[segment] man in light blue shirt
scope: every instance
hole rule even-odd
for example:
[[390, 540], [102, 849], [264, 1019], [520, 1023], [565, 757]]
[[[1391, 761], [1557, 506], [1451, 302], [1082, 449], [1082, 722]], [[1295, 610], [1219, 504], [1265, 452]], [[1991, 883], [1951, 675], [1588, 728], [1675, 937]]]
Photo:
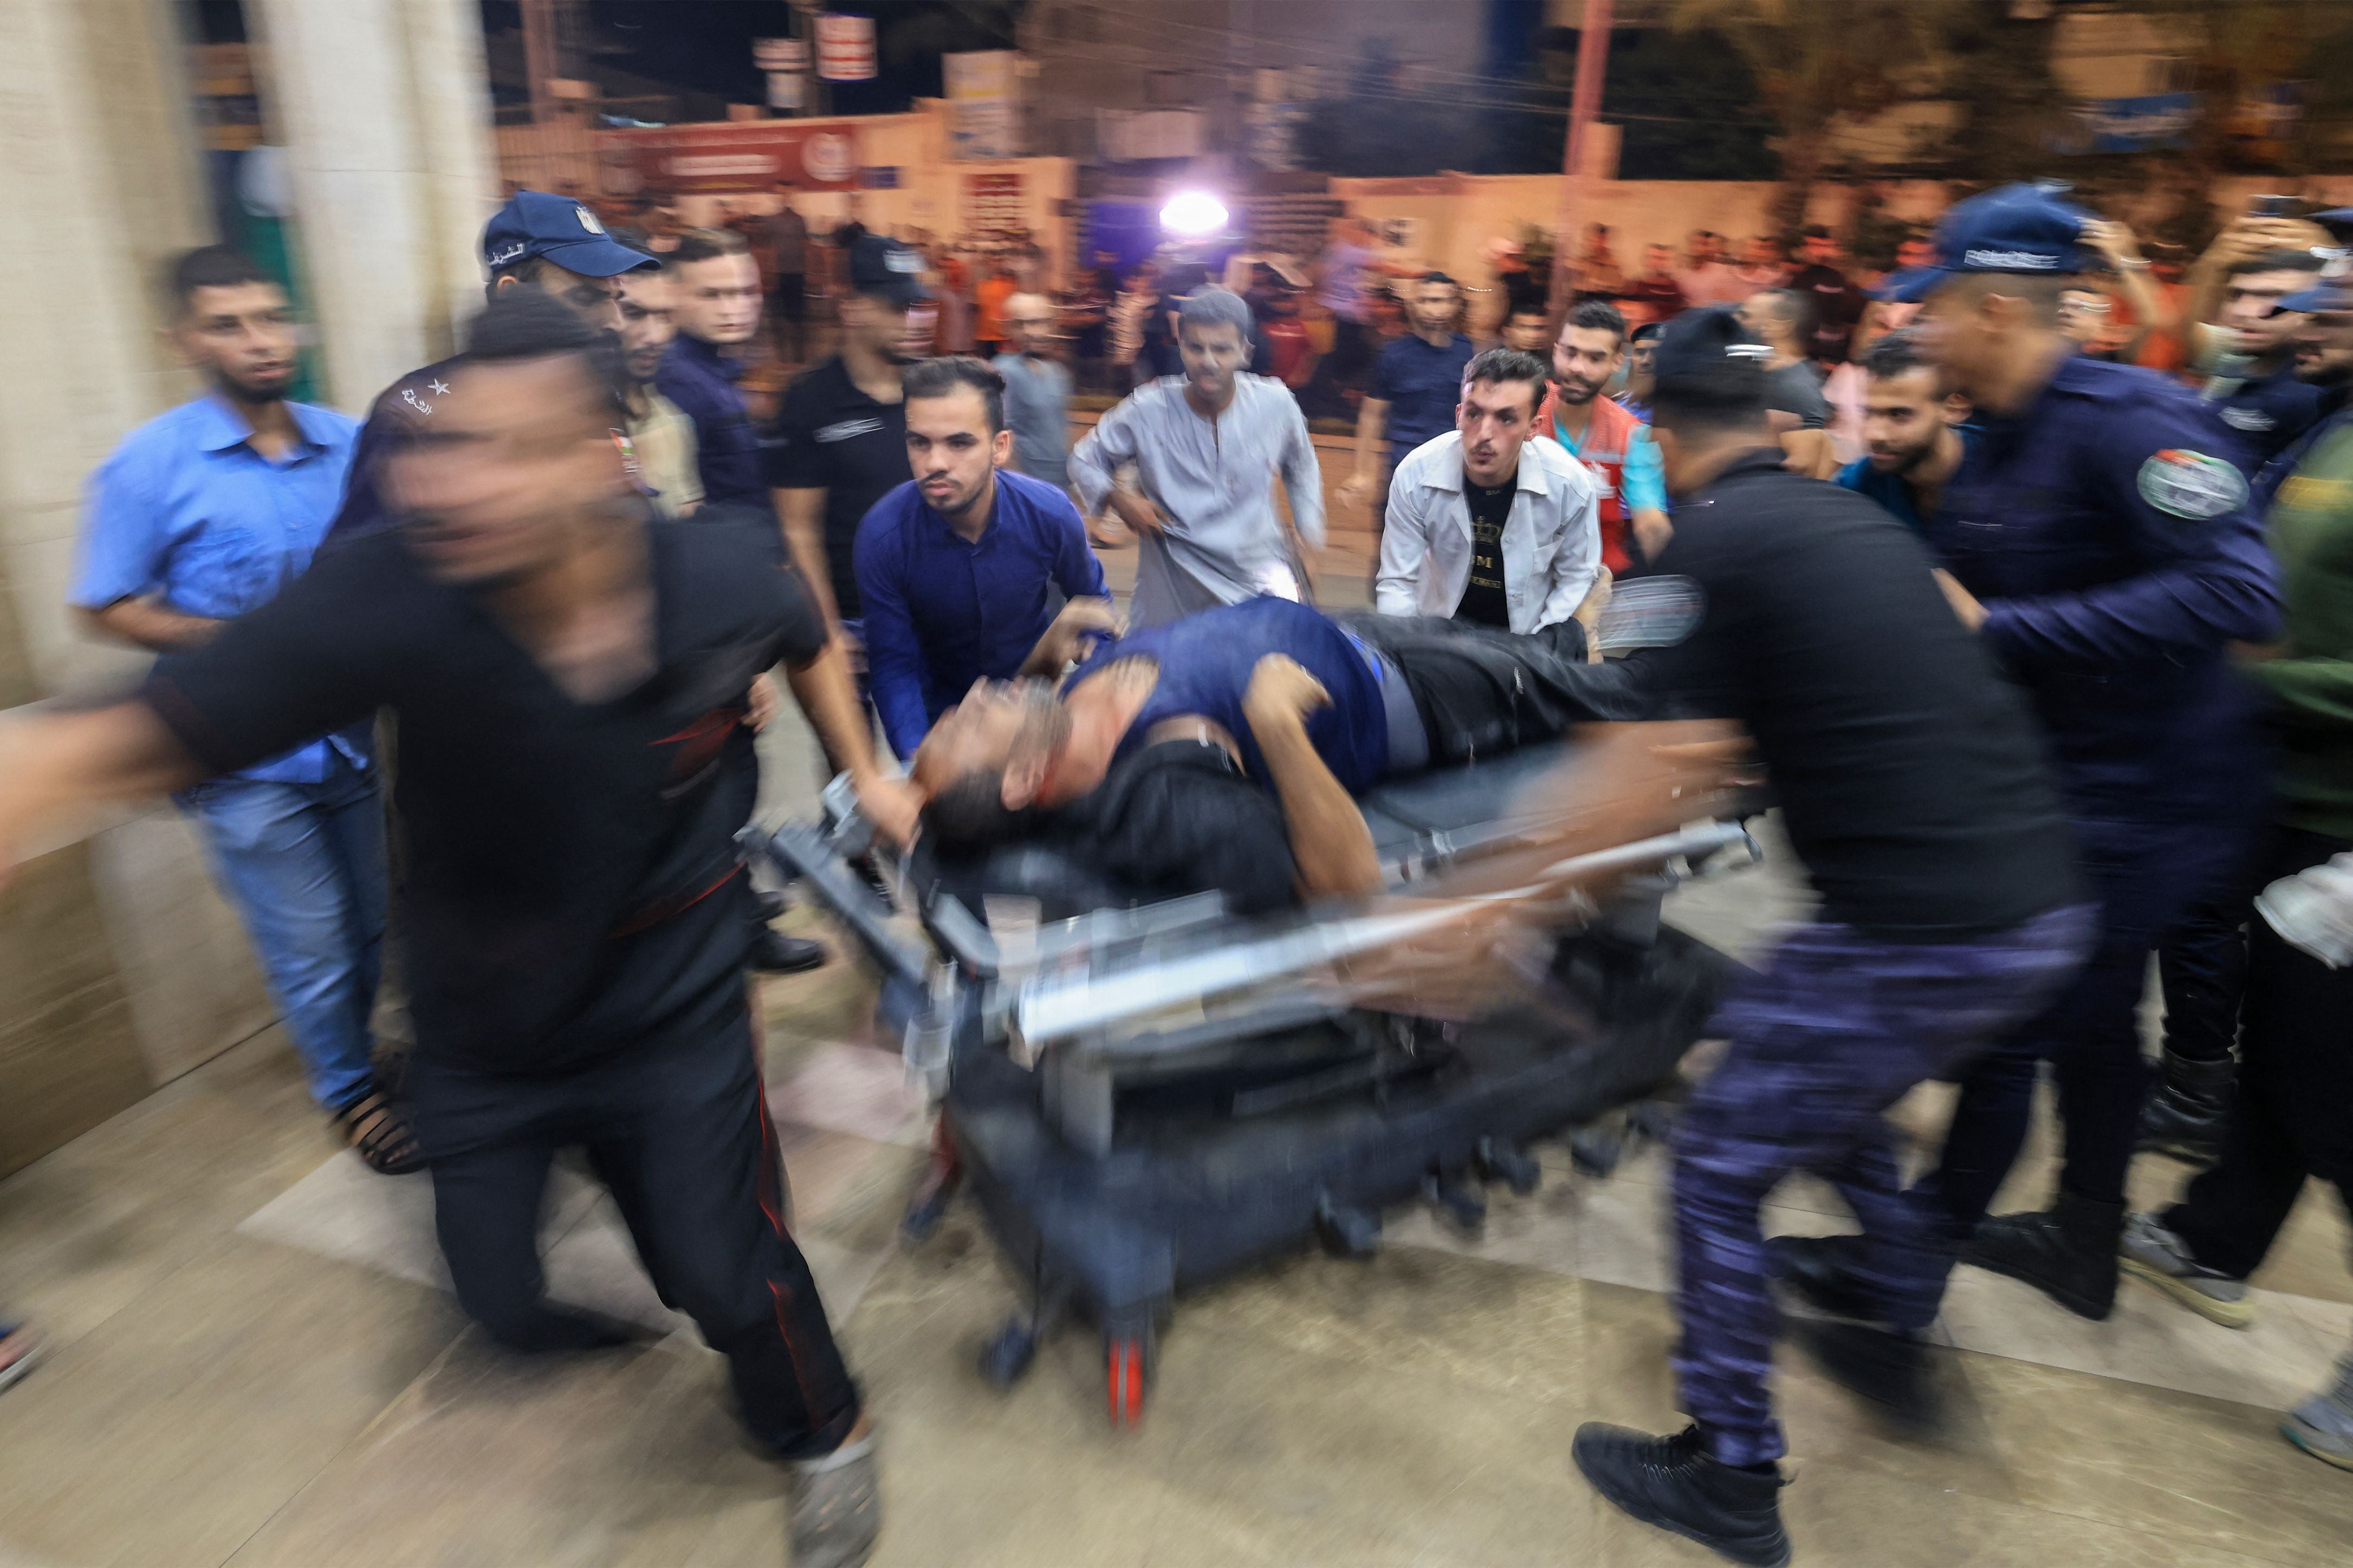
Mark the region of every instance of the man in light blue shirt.
[[1062, 490], [1068, 490], [1069, 403], [1073, 383], [1069, 369], [1046, 354], [1055, 326], [1054, 304], [1041, 294], [1024, 292], [1008, 297], [1003, 310], [1008, 348], [990, 362], [1005, 380], [1005, 416], [1013, 437], [1012, 468], [1019, 473]]
[[[171, 271], [175, 340], [185, 357], [212, 382], [207, 395], [160, 416], [129, 435], [91, 479], [69, 601], [98, 631], [159, 653], [204, 644], [225, 623], [267, 604], [307, 569], [342, 501], [359, 428], [348, 416], [284, 398], [296, 370], [294, 334], [283, 290], [244, 257], [218, 246], [184, 255]], [[175, 797], [202, 837], [222, 889], [238, 910], [316, 1100], [373, 1168], [390, 1174], [417, 1167], [417, 1150], [405, 1121], [376, 1090], [372, 1078], [369, 1020], [376, 987], [386, 896], [382, 805], [363, 731], [324, 737]]]

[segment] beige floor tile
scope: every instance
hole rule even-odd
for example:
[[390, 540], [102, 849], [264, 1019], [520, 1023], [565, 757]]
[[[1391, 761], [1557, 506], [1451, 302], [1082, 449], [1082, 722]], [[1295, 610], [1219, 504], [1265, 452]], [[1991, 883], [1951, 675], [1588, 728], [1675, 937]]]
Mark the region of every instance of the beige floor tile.
[[336, 1147], [302, 1087], [301, 1069], [282, 1035], [274, 1028], [205, 1065], [0, 1183], [0, 1279], [13, 1310], [40, 1318], [54, 1347], [61, 1349], [106, 1321], [331, 1157]]
[[2317, 1183], [2309, 1183], [2263, 1265], [2252, 1278], [2254, 1284], [2275, 1290], [2342, 1303], [2353, 1303], [2353, 1230], [2348, 1230], [2342, 1204], [2335, 1191]]
[[862, 1046], [829, 1043], [801, 1057], [788, 1075], [769, 1078], [768, 1095], [773, 1115], [781, 1122], [827, 1129], [880, 1142], [927, 1142], [931, 1131], [924, 1093], [908, 1085], [903, 1059], [896, 1053]]
[[2253, 1327], [2231, 1330], [2197, 1316], [2138, 1280], [2125, 1279], [2109, 1319], [2095, 1322], [2068, 1312], [2022, 1283], [1964, 1266], [1954, 1270], [1940, 1320], [1957, 1345], [1986, 1354], [2245, 1404], [2277, 1406], [2317, 1384], [2328, 1362], [2298, 1314], [2291, 1310], [2259, 1310]]
[[470, 1331], [230, 1560], [235, 1568], [456, 1568], [504, 1563], [575, 1568], [779, 1562], [784, 1533], [780, 1472], [744, 1447], [730, 1412], [723, 1362], [706, 1351], [668, 1355], [647, 1346], [565, 1357], [512, 1357]]
[[0, 1520], [15, 1546], [66, 1563], [214, 1568], [275, 1513], [453, 1341], [461, 1327], [453, 1305], [437, 1291], [303, 1252], [228, 1236], [69, 1347], [0, 1401]]
[[[1807, 1462], [1782, 1495], [1782, 1511], [1796, 1562], [1809, 1568], [2255, 1568], [2266, 1559], [2045, 1510], [1824, 1463]], [[1612, 1568], [1704, 1568], [1724, 1562], [1714, 1553], [1599, 1505], [1593, 1562]]]
[[1981, 1356], [1968, 1363], [1968, 1374], [2027, 1504], [2162, 1536], [2181, 1546], [2233, 1552], [2298, 1568], [2343, 1568], [2353, 1536], [2353, 1477], [2311, 1461], [2280, 1438], [2274, 1410]]
[[[1590, 1514], [1562, 1466], [1576, 1415], [1576, 1281], [1403, 1248], [1365, 1266], [1308, 1258], [1182, 1303], [1166, 1337], [1152, 1407], [1141, 1432], [1123, 1436], [1109, 1430], [1103, 1410], [1101, 1356], [1095, 1336], [1076, 1326], [1049, 1343], [1026, 1383], [1003, 1394], [986, 1387], [972, 1369], [972, 1355], [1016, 1300], [982, 1239], [960, 1216], [926, 1247], [896, 1259], [875, 1282], [846, 1337], [888, 1429], [974, 1455], [1017, 1444], [1048, 1452], [1047, 1476], [1070, 1455], [1081, 1476], [1103, 1462], [1119, 1467], [1109, 1495], [1164, 1486], [1187, 1500], [1190, 1519], [1295, 1520], [1310, 1535], [1383, 1542], [1378, 1553], [1345, 1551], [1270, 1561], [1547, 1563], [1577, 1560]], [[1215, 1563], [1198, 1542], [1173, 1542], [1168, 1556], [1065, 1556], [1060, 1510], [1039, 1512], [1023, 1498], [1002, 1499], [1026, 1530], [987, 1561]]]

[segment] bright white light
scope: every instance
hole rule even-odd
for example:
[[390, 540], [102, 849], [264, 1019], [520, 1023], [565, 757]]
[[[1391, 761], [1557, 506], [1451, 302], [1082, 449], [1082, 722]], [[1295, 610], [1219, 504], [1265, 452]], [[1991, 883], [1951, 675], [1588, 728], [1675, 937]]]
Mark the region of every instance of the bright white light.
[[1228, 209], [1208, 193], [1195, 191], [1177, 194], [1162, 209], [1159, 216], [1162, 227], [1173, 235], [1188, 237], [1202, 237], [1223, 232], [1229, 220]]

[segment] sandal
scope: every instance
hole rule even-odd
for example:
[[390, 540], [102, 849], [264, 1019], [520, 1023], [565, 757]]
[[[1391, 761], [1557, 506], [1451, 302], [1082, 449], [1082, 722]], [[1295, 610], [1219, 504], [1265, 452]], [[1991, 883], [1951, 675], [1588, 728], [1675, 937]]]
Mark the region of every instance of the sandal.
[[794, 1568], [858, 1568], [871, 1557], [881, 1528], [881, 1507], [872, 1432], [826, 1455], [790, 1465], [787, 1505]]
[[407, 1117], [379, 1089], [372, 1088], [333, 1116], [332, 1124], [341, 1131], [346, 1142], [373, 1171], [388, 1175], [406, 1174], [421, 1169], [426, 1162]]
[[0, 1389], [4, 1389], [28, 1372], [42, 1354], [44, 1346], [41, 1337], [30, 1328], [22, 1324], [0, 1321]]

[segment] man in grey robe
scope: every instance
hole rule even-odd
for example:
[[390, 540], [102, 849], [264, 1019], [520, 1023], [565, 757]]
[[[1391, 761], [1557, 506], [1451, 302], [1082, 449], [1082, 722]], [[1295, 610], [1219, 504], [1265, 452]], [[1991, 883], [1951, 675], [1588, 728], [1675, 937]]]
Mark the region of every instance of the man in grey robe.
[[[1203, 289], [1186, 300], [1179, 310], [1177, 337], [1186, 374], [1151, 381], [1108, 413], [1070, 455], [1070, 473], [1089, 515], [1108, 508], [1138, 535], [1139, 557], [1129, 624], [1146, 626], [1267, 592], [1295, 600], [1303, 596], [1303, 564], [1273, 502], [1273, 480], [1282, 479], [1298, 540], [1319, 548], [1325, 539], [1321, 475], [1303, 416], [1288, 388], [1277, 379], [1242, 374], [1251, 353], [1251, 313], [1240, 297], [1221, 289]], [[1140, 489], [1132, 491], [1113, 483], [1122, 467], [1135, 464]]]

